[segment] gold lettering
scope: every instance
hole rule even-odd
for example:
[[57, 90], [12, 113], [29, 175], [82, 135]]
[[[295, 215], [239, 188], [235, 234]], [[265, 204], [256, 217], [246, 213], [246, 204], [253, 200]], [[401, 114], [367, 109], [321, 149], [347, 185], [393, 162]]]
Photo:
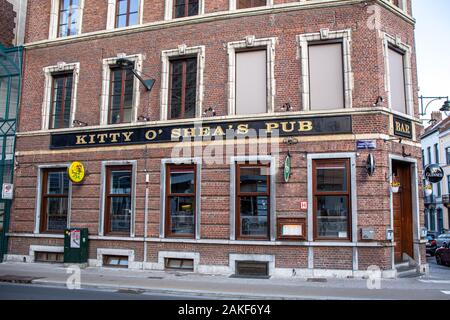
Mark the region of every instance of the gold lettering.
[[153, 140], [155, 139], [157, 134], [156, 135], [156, 131], [152, 130], [148, 130], [145, 135], [145, 138], [148, 140]]
[[95, 135], [91, 134], [90, 136], [89, 134], [90, 141], [89, 139], [89, 144], [95, 144]]
[[180, 129], [176, 128], [178, 129], [173, 129], [171, 133], [171, 136], [172, 140], [178, 140], [180, 138], [181, 134], [181, 129]]
[[188, 129], [183, 129], [183, 137], [195, 137], [195, 128], [186, 128]]
[[127, 142], [131, 142], [131, 137], [133, 134], [133, 132], [122, 132], [122, 136], [123, 135], [125, 139], [124, 141]]
[[[283, 122], [281, 123], [282, 127], [282, 131], [285, 132], [293, 132], [294, 130], [295, 122]], [[288, 128], [288, 123], [290, 126], [289, 130]]]
[[99, 143], [103, 144], [104, 142], [105, 144], [105, 140], [108, 136], [108, 134], [98, 134], [97, 137], [99, 139]]
[[244, 134], [244, 135], [248, 133], [249, 131], [249, 125], [247, 124], [240, 124], [239, 126], [238, 124], [237, 130], [237, 134]]
[[300, 129], [299, 127], [299, 132], [302, 132], [309, 131], [313, 130], [313, 123], [310, 121], [300, 121], [299, 123]]
[[83, 144], [87, 144], [86, 140], [84, 139], [88, 136], [84, 135], [82, 136], [77, 136], [77, 140], [76, 144], [78, 145]]
[[200, 136], [208, 136], [211, 134], [211, 130], [210, 127], [202, 127], [200, 130]]
[[274, 129], [278, 129], [279, 128], [279, 124], [277, 123], [266, 123], [266, 129], [267, 133], [272, 133], [272, 132]]
[[213, 136], [224, 136], [225, 134], [221, 126], [217, 126], [219, 127], [216, 127], [215, 132], [214, 130]]
[[118, 142], [118, 138], [120, 137], [120, 133], [111, 133], [109, 136], [111, 140], [112, 143], [114, 143]]

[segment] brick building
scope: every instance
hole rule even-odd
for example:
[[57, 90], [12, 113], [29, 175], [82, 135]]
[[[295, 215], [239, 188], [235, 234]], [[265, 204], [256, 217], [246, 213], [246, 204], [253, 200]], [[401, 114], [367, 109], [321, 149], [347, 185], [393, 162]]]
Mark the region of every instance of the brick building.
[[[271, 276], [360, 276], [372, 265], [380, 267], [386, 277], [396, 276], [396, 263], [407, 260], [419, 270], [426, 269], [421, 192], [421, 151], [419, 139], [422, 129], [418, 113], [414, 29], [410, 0], [396, 1], [297, 1], [281, 0], [253, 1], [219, 0], [215, 1], [81, 0], [29, 0], [28, 7], [23, 88], [16, 156], [15, 192], [9, 237], [8, 260], [29, 261], [58, 260], [63, 248], [63, 228], [70, 227], [89, 228], [89, 263], [96, 266], [117, 265], [148, 269], [179, 268], [198, 272], [231, 274], [266, 269]], [[67, 168], [75, 161], [82, 162], [87, 174], [81, 184], [69, 181]], [[391, 182], [400, 183], [399, 192], [391, 187]]]

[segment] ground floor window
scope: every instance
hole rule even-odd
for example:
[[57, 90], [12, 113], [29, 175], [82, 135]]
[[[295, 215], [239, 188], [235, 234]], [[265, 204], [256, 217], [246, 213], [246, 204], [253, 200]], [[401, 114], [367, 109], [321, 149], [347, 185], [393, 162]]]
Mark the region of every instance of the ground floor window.
[[238, 239], [269, 240], [270, 210], [270, 165], [256, 164], [245, 164], [237, 164], [236, 171], [237, 175], [236, 188], [236, 227]]
[[110, 234], [122, 234], [126, 235], [130, 234], [132, 206], [131, 208], [132, 198], [132, 166], [111, 166], [107, 168], [106, 182], [105, 213], [105, 233]]
[[195, 238], [196, 206], [196, 165], [179, 165], [169, 164], [166, 168], [167, 171], [166, 176], [166, 223], [165, 228], [167, 237], [173, 237]]
[[330, 160], [317, 160], [313, 161], [313, 182], [314, 238], [317, 240], [350, 240], [351, 230], [351, 213], [350, 168], [350, 161], [347, 159], [338, 160], [334, 159]]
[[41, 227], [40, 225], [41, 232], [60, 232], [67, 228], [67, 223], [69, 200], [69, 180], [66, 168], [59, 168], [57, 169], [47, 169], [43, 171], [41, 206]]

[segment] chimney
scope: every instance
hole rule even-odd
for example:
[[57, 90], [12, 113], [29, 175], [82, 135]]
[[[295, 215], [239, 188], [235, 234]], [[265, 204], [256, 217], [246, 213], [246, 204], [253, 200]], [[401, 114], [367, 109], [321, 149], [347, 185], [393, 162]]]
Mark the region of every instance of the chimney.
[[442, 121], [442, 113], [439, 111], [433, 111], [431, 114], [431, 120], [433, 121], [433, 125], [434, 124], [438, 123]]

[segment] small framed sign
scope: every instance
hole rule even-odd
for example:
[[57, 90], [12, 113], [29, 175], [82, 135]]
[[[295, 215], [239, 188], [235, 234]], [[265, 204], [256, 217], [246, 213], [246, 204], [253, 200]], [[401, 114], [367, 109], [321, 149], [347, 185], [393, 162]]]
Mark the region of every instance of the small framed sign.
[[4, 182], [2, 189], [2, 199], [5, 200], [13, 200], [14, 188], [13, 184], [5, 183]]
[[278, 226], [278, 240], [294, 240], [298, 241], [305, 240], [306, 226], [306, 218], [278, 218], [277, 222]]

